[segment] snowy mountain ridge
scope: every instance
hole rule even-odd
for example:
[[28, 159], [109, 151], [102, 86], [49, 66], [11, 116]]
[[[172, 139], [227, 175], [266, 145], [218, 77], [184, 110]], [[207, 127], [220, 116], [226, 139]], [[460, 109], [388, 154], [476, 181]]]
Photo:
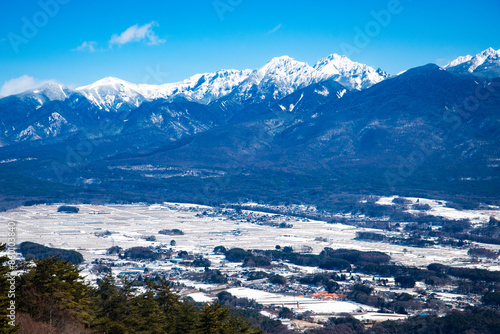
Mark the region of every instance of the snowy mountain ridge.
[[445, 69], [457, 66], [463, 63], [470, 61], [472, 58], [472, 56], [471, 55], [467, 55], [465, 56], [461, 56], [452, 61], [443, 67]]
[[304, 62], [297, 61], [291, 57], [285, 56], [273, 58], [261, 68], [253, 70], [222, 70], [210, 73], [197, 74], [181, 82], [158, 85], [140, 84], [135, 84], [111, 77], [102, 79], [94, 83], [75, 89], [100, 108], [107, 110], [118, 110], [124, 106], [131, 108], [137, 107], [143, 102], [160, 98], [169, 99], [180, 96], [189, 100], [206, 104], [234, 92], [243, 101], [255, 93], [262, 99], [270, 95], [275, 100], [290, 94], [299, 89], [318, 82], [332, 78], [350, 90], [361, 90], [369, 87], [387, 78], [388, 74], [364, 64], [357, 63], [344, 56], [333, 54], [322, 59], [313, 67]]
[[459, 57], [446, 65], [443, 68], [451, 72], [464, 74], [468, 73], [483, 77], [498, 77], [500, 74], [500, 50], [495, 50], [491, 47], [471, 57], [470, 55]]
[[[304, 87], [328, 80], [334, 80], [349, 90], [364, 90], [390, 77], [386, 72], [351, 60], [346, 56], [333, 54], [321, 59], [313, 66], [296, 60], [288, 56], [275, 57], [260, 68], [251, 70], [221, 70], [216, 72], [197, 74], [179, 82], [156, 85], [131, 83], [114, 77], [107, 77], [88, 85], [71, 90], [57, 83], [48, 83], [36, 89], [27, 91], [18, 95], [23, 98], [33, 98], [40, 109], [46, 102], [57, 100], [63, 101], [75, 92], [84, 96], [92, 104], [102, 110], [109, 111], [131, 110], [140, 106], [143, 102], [164, 99], [170, 101], [179, 98], [207, 105], [223, 97], [231, 98], [235, 103], [269, 101], [276, 101]], [[459, 57], [442, 68], [457, 74], [470, 74], [486, 77], [500, 77], [500, 51], [489, 48], [474, 56], [470, 55]]]
[[177, 96], [182, 96], [188, 99], [204, 103], [208, 103], [231, 92], [235, 87], [248, 77], [251, 71], [223, 70], [213, 73], [197, 74], [181, 82], [158, 85], [142, 84], [135, 84], [116, 78], [110, 77], [102, 79], [92, 84], [75, 89], [82, 94], [95, 105], [102, 109], [108, 110], [113, 109], [117, 110], [124, 105], [131, 108], [138, 107], [143, 101], [149, 101], [161, 98], [167, 99]]
[[32, 100], [35, 105], [35, 108], [38, 109], [42, 106], [47, 102], [54, 101], [65, 101], [71, 94], [73, 91], [61, 84], [53, 82], [47, 82], [35, 89], [29, 90], [17, 95], [24, 101]]
[[363, 90], [389, 77], [389, 74], [379, 69], [377, 70], [367, 65], [355, 62], [344, 56], [333, 54], [318, 61], [314, 67], [320, 74], [322, 79], [328, 79], [332, 78], [344, 86], [352, 90]]

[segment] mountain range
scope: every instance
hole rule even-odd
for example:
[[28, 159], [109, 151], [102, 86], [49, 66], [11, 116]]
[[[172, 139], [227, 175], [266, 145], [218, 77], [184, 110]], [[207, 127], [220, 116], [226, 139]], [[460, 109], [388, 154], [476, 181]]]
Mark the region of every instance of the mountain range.
[[420, 194], [441, 193], [456, 196], [463, 193], [496, 201], [500, 184], [499, 164], [500, 158], [500, 52], [490, 48], [474, 56], [460, 57], [443, 67], [430, 64], [408, 70], [396, 76], [335, 54], [322, 59], [312, 66], [286, 56], [274, 58], [261, 68], [252, 70], [226, 70], [195, 75], [181, 82], [161, 85], [135, 84], [109, 77], [73, 90], [56, 83], [50, 83], [36, 89], [0, 99], [0, 168], [5, 199], [67, 197], [83, 199], [98, 197], [130, 199], [202, 201], [199, 198], [227, 201], [246, 199], [278, 200], [323, 203], [332, 193], [347, 192]]
[[443, 67], [452, 73], [467, 74], [467, 73], [486, 78], [494, 78], [500, 76], [500, 50], [496, 51], [491, 48], [489, 48], [474, 56], [469, 55], [460, 57]]

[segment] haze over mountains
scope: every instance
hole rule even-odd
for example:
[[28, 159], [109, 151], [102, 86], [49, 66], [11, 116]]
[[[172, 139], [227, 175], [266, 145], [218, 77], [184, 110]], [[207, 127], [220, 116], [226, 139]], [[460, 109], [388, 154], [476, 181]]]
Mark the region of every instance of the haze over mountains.
[[[181, 82], [161, 85], [132, 84], [116, 78], [106, 78], [74, 90], [53, 83], [19, 94], [0, 99], [0, 168], [20, 182], [28, 178], [33, 182], [49, 182], [50, 186], [97, 192], [125, 187], [130, 194], [148, 193], [153, 198], [162, 198], [166, 193], [179, 194], [178, 186], [184, 183], [188, 199], [205, 179], [216, 180], [218, 176], [236, 172], [241, 174], [229, 193], [220, 195], [234, 199], [285, 187], [282, 182], [293, 182], [288, 188], [292, 198], [304, 201], [321, 193], [343, 190], [382, 192], [432, 192], [459, 193], [465, 191], [474, 195], [490, 197], [496, 194], [499, 185], [500, 73], [500, 52], [490, 48], [475, 56], [460, 57], [442, 68], [433, 64], [417, 67], [393, 77], [382, 71], [335, 54], [322, 59], [312, 66], [286, 56], [275, 58], [256, 70], [227, 70], [195, 75]], [[11, 189], [8, 180], [6, 195], [24, 196]], [[254, 182], [270, 177], [271, 183], [258, 185]], [[138, 167], [145, 165], [154, 169], [146, 172]]]

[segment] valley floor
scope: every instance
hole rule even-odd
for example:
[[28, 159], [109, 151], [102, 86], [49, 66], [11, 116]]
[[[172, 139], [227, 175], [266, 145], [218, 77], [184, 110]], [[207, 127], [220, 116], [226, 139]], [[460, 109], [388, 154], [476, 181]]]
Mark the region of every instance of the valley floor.
[[[113, 263], [112, 272], [116, 276], [150, 273], [162, 273], [179, 286], [184, 286], [182, 293], [200, 302], [212, 301], [218, 292], [227, 291], [236, 297], [254, 299], [262, 305], [287, 307], [298, 313], [308, 312], [318, 321], [324, 320], [333, 315], [348, 313], [363, 321], [375, 321], [405, 318], [406, 315], [377, 313], [376, 308], [346, 300], [342, 295], [331, 298], [318, 297], [319, 290], [294, 283], [287, 287], [277, 288], [258, 280], [243, 281], [244, 276], [255, 269], [242, 267], [241, 263], [229, 263], [223, 256], [213, 253], [214, 247], [273, 250], [277, 245], [281, 247], [290, 246], [297, 252], [319, 254], [325, 247], [354, 249], [364, 251], [379, 251], [391, 255], [391, 263], [423, 268], [432, 263], [439, 263], [451, 266], [474, 267], [492, 270], [500, 270], [500, 260], [477, 260], [468, 255], [466, 249], [438, 246], [424, 248], [404, 246], [380, 242], [370, 242], [355, 240], [356, 232], [368, 231], [397, 236], [400, 232], [390, 232], [285, 215], [272, 214], [251, 210], [215, 209], [211, 207], [191, 204], [165, 203], [154, 205], [76, 205], [80, 211], [75, 214], [57, 212], [59, 205], [38, 205], [13, 209], [0, 214], [2, 226], [9, 222], [15, 222], [18, 242], [31, 241], [52, 247], [75, 250], [84, 255], [83, 274], [92, 284], [105, 275], [93, 271], [93, 265], [98, 262]], [[186, 266], [173, 258], [153, 261], [135, 261], [120, 259], [115, 255], [107, 255], [106, 251], [114, 245], [125, 249], [140, 246], [156, 249], [165, 249], [177, 253], [183, 251], [196, 256], [200, 255], [209, 260], [211, 264], [210, 269], [219, 270], [230, 279], [228, 284], [202, 284], [182, 277], [183, 272], [202, 273], [204, 269]], [[302, 275], [323, 272], [317, 268], [273, 262], [273, 269], [258, 269], [287, 277], [291, 275]], [[431, 291], [443, 301], [459, 306], [465, 304], [474, 305], [478, 300], [478, 296], [466, 296], [448, 293], [444, 291]], [[401, 289], [396, 287], [393, 279], [389, 278], [385, 285], [378, 284], [374, 293], [406, 292], [417, 297], [416, 289], [430, 289], [419, 281], [414, 289]], [[351, 280], [376, 282], [381, 277], [352, 273], [346, 273]], [[179, 229], [184, 235], [167, 235], [157, 233], [165, 229]], [[477, 222], [488, 215], [484, 212], [465, 212], [467, 216], [479, 217]], [[230, 282], [242, 279], [242, 286], [236, 287]], [[0, 242], [5, 242], [7, 233], [1, 233]], [[381, 198], [380, 203], [389, 205], [389, 200]], [[489, 214], [499, 216], [499, 210], [493, 210]]]

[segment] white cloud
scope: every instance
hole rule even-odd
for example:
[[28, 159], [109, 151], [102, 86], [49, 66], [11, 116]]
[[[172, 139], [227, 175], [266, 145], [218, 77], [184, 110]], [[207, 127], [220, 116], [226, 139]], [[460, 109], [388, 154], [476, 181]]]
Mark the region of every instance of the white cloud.
[[20, 93], [26, 90], [33, 89], [49, 81], [40, 81], [32, 77], [27, 75], [23, 75], [23, 76], [9, 80], [4, 83], [0, 89], [0, 97], [3, 97]]
[[268, 30], [268, 34], [272, 34], [276, 32], [282, 28], [282, 24], [281, 23], [279, 24], [269, 31]]
[[132, 42], [136, 42], [145, 41], [149, 45], [155, 45], [164, 43], [166, 40], [161, 38], [153, 31], [153, 27], [159, 26], [157, 22], [151, 22], [142, 26], [136, 25], [132, 26], [127, 29], [119, 35], [116, 34], [112, 35], [111, 39], [109, 42], [110, 46], [115, 45], [121, 45]]
[[72, 50], [75, 51], [87, 51], [92, 53], [96, 51], [95, 47], [97, 44], [97, 42], [93, 41], [84, 41], [81, 45], [74, 49]]
[[50, 83], [58, 83], [54, 80], [40, 80], [35, 78], [28, 75], [23, 75], [22, 77], [16, 78], [11, 79], [4, 82], [0, 89], [0, 98], [21, 93], [25, 91], [37, 88], [45, 84]]

